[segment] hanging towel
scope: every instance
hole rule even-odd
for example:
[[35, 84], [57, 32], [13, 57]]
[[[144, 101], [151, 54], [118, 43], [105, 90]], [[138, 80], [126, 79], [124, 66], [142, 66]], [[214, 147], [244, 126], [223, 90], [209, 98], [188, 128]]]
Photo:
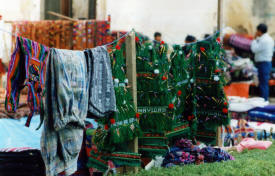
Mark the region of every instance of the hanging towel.
[[105, 117], [112, 114], [116, 109], [116, 102], [114, 88], [113, 84], [111, 67], [110, 62], [110, 58], [106, 48], [107, 47], [101, 46], [91, 49], [85, 50], [85, 54], [87, 58], [88, 62], [90, 62], [91, 68], [91, 77], [90, 82], [89, 95], [88, 116], [92, 116], [94, 118], [100, 118]]
[[35, 112], [39, 112], [40, 110], [41, 91], [44, 85], [45, 64], [49, 53], [49, 48], [43, 45], [25, 38], [21, 37], [17, 37], [16, 42], [16, 46], [14, 51], [11, 57], [11, 60], [9, 66], [7, 78], [7, 91], [5, 103], [5, 107], [8, 112], [15, 112], [17, 108], [19, 103], [20, 92], [26, 85], [28, 88], [28, 103], [30, 107], [31, 112], [27, 121], [26, 126], [30, 126], [29, 125], [31, 118]]

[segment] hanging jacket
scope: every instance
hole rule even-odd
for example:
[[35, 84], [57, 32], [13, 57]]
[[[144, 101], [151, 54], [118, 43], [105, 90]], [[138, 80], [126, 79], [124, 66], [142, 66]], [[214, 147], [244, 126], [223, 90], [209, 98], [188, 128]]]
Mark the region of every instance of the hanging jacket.
[[28, 115], [28, 119], [25, 126], [29, 126], [32, 117], [34, 113], [40, 111], [41, 92], [44, 85], [44, 78], [47, 56], [48, 58], [49, 48], [41, 44], [22, 37], [17, 37], [16, 42], [16, 46], [10, 60], [7, 78], [7, 91], [5, 103], [5, 107], [8, 112], [15, 112], [17, 108], [19, 103], [20, 93], [22, 89], [26, 86], [28, 87], [28, 104], [32, 112]]

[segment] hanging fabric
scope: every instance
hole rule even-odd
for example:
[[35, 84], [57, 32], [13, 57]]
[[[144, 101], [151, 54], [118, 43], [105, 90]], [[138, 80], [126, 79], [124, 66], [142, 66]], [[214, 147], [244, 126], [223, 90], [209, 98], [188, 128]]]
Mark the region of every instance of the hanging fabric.
[[41, 113], [41, 118], [44, 119], [44, 125], [41, 138], [41, 151], [46, 167], [46, 172], [48, 176], [53, 176], [65, 171], [67, 175], [72, 175], [77, 169], [77, 159], [82, 145], [83, 135], [84, 121], [87, 115], [88, 101], [89, 74], [84, 52], [80, 51], [76, 51], [55, 49], [51, 49], [47, 66], [46, 85], [43, 94], [44, 94], [42, 103], [43, 105], [43, 109]]
[[26, 126], [29, 126], [32, 117], [34, 113], [40, 111], [40, 104], [42, 87], [44, 86], [45, 66], [49, 51], [49, 48], [43, 45], [25, 38], [21, 37], [17, 37], [16, 42], [16, 46], [11, 58], [8, 71], [7, 80], [7, 91], [5, 103], [5, 107], [8, 112], [15, 112], [18, 106], [19, 102], [20, 95], [20, 91], [26, 86], [28, 87], [28, 104], [31, 110], [31, 112], [28, 117], [26, 124]]
[[116, 109], [116, 102], [114, 88], [113, 84], [112, 73], [110, 63], [110, 58], [106, 47], [101, 46], [93, 49], [91, 49], [85, 50], [85, 54], [87, 58], [88, 62], [90, 62], [92, 72], [91, 75], [89, 93], [89, 100], [88, 114], [89, 114], [96, 118], [100, 118], [105, 117], [113, 113]]
[[41, 140], [41, 151], [46, 167], [46, 171], [47, 175], [52, 176], [65, 171], [67, 176], [73, 174], [77, 168], [77, 160], [81, 147], [83, 136], [83, 130], [85, 126], [84, 120], [87, 116], [88, 111], [102, 118], [115, 111], [116, 107], [115, 97], [109, 56], [106, 47], [101, 47], [103, 46], [84, 51], [77, 51], [56, 49], [51, 48], [47, 64], [47, 70], [45, 87], [43, 93], [41, 117], [44, 121], [44, 125]]

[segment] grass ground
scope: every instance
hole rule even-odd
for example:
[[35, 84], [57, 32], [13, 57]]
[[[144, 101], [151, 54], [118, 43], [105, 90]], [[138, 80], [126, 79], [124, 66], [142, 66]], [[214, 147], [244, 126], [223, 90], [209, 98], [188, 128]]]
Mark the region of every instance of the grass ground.
[[[147, 171], [143, 170], [139, 172], [136, 176], [275, 176], [275, 143], [269, 149], [265, 150], [259, 150], [257, 149], [248, 151], [247, 149], [240, 154], [236, 152], [230, 153], [235, 157], [235, 161], [229, 161], [217, 163], [213, 163], [197, 165], [188, 165], [179, 167], [165, 168], [154, 169]], [[136, 175], [134, 174], [128, 174], [131, 175]]]

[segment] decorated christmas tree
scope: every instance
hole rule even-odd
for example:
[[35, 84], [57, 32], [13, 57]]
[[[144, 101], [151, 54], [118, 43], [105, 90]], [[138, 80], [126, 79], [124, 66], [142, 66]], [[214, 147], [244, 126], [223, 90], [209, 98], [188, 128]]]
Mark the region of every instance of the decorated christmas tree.
[[[173, 98], [173, 102], [175, 105], [175, 117], [174, 124], [178, 126], [180, 125], [184, 127], [181, 131], [177, 132], [177, 138], [188, 137], [192, 137], [196, 129], [197, 122], [193, 113], [193, 108], [194, 110], [192, 99], [193, 101], [193, 94], [192, 89], [194, 80], [192, 79], [193, 73], [191, 58], [187, 57], [183, 49], [180, 45], [173, 45], [173, 51], [170, 56], [171, 63], [170, 72], [170, 81], [171, 91], [174, 96]], [[191, 130], [186, 131], [186, 121], [188, 125], [193, 130], [189, 131]], [[178, 130], [173, 130], [176, 131]]]
[[193, 66], [193, 80], [194, 80], [192, 92], [193, 92], [193, 113], [196, 118], [198, 122], [197, 135], [198, 139], [205, 140], [204, 142], [210, 143], [214, 145], [216, 144], [216, 137], [217, 127], [219, 126], [228, 124], [229, 120], [228, 111], [228, 103], [223, 88], [225, 84], [225, 63], [223, 59], [224, 57], [224, 51], [220, 43], [219, 34], [217, 34], [206, 40], [201, 41], [192, 46], [192, 53], [190, 58]]
[[140, 126], [144, 133], [143, 137], [139, 138], [139, 152], [143, 154], [143, 156], [149, 157], [153, 157], [156, 155], [161, 155], [166, 152], [167, 148], [168, 140], [165, 132], [171, 131], [173, 127], [173, 123], [175, 110], [174, 104], [172, 102], [172, 95], [169, 89], [169, 71], [170, 63], [168, 60], [167, 54], [168, 46], [163, 42], [154, 44], [150, 43], [143, 43], [138, 37], [136, 40], [137, 62], [137, 86], [138, 108], [138, 112], [140, 116]]

